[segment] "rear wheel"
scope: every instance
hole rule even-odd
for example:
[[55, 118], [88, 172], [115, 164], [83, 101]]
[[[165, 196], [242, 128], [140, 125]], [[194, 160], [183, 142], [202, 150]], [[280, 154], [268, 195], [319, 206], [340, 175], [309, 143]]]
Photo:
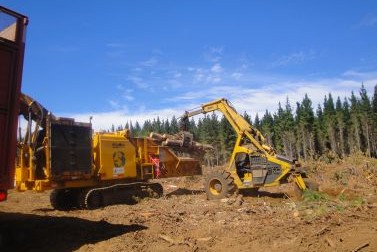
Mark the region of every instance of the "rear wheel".
[[219, 199], [227, 197], [236, 192], [237, 188], [235, 184], [234, 185], [234, 180], [231, 176], [229, 172], [224, 171], [222, 172], [215, 172], [210, 174], [206, 177], [205, 184], [205, 189], [207, 196], [209, 200], [215, 199]]

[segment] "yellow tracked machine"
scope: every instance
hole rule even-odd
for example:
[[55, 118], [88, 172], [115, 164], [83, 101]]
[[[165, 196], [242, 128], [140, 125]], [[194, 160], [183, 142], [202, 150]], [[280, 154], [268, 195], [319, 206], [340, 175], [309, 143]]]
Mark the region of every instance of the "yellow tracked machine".
[[[170, 146], [159, 145], [154, 138], [141, 138], [131, 137], [128, 130], [110, 133], [93, 133], [91, 123], [76, 122], [70, 118], [60, 118], [47, 111], [43, 106], [29, 96], [22, 94], [20, 100], [20, 112], [28, 122], [24, 136], [19, 142], [17, 148], [16, 183], [16, 188], [20, 191], [30, 190], [41, 191], [53, 189], [50, 199], [53, 207], [60, 210], [67, 210], [77, 208], [91, 209], [106, 205], [127, 202], [134, 196], [140, 197], [162, 195], [162, 186], [158, 183], [149, 181], [153, 179], [197, 175], [202, 175], [201, 165], [199, 159], [195, 157], [190, 157], [189, 152], [204, 154], [204, 150], [198, 148], [187, 133], [180, 145]], [[183, 158], [178, 154], [183, 152], [187, 154]]]

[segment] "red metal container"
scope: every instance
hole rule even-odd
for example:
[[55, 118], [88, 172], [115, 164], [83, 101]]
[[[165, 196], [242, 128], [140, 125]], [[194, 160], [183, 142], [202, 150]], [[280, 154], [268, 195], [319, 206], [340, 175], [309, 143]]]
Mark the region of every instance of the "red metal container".
[[15, 167], [17, 136], [17, 122], [19, 111], [19, 99], [21, 87], [23, 64], [25, 41], [25, 36], [26, 26], [28, 21], [27, 17], [0, 6], [0, 201], [6, 200], [7, 193], [7, 189], [13, 188]]

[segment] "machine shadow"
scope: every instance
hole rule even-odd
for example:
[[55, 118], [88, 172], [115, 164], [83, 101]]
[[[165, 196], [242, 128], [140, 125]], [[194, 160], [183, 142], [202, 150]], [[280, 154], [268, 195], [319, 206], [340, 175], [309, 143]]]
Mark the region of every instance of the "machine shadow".
[[130, 225], [112, 224], [105, 221], [93, 221], [72, 217], [39, 216], [39, 215], [0, 212], [0, 251], [49, 251], [64, 252], [73, 251], [86, 244], [91, 244], [106, 240], [111, 238], [131, 232], [147, 229], [145, 226], [134, 224]]
[[176, 196], [183, 195], [192, 195], [203, 194], [204, 192], [204, 190], [191, 190], [183, 188], [179, 188], [171, 192], [166, 194], [165, 196], [168, 197], [170, 197], [174, 195]]
[[244, 190], [240, 190], [240, 192], [243, 196], [248, 197], [265, 197], [274, 198], [278, 198], [282, 199], [287, 198], [287, 195], [284, 193], [277, 192], [259, 191], [255, 192], [255, 191]]

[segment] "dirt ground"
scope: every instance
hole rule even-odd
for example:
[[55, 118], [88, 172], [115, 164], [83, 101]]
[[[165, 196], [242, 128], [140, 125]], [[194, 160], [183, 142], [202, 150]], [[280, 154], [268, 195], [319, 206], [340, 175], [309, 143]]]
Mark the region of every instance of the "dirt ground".
[[95, 210], [77, 210], [65, 212], [52, 209], [49, 202], [49, 192], [42, 193], [28, 192], [21, 193], [10, 191], [8, 202], [0, 203], [0, 251], [79, 251], [83, 252], [98, 251], [249, 251], [377, 251], [377, 161], [355, 158], [333, 164], [314, 163], [308, 164], [309, 172], [320, 184], [320, 193], [307, 193], [300, 199], [288, 197], [291, 187], [283, 186], [269, 190], [262, 189], [258, 195], [243, 194], [218, 201], [208, 201], [203, 190], [202, 177], [179, 178], [162, 180], [165, 192], [164, 197], [157, 199], [143, 199], [132, 205], [114, 205]]

